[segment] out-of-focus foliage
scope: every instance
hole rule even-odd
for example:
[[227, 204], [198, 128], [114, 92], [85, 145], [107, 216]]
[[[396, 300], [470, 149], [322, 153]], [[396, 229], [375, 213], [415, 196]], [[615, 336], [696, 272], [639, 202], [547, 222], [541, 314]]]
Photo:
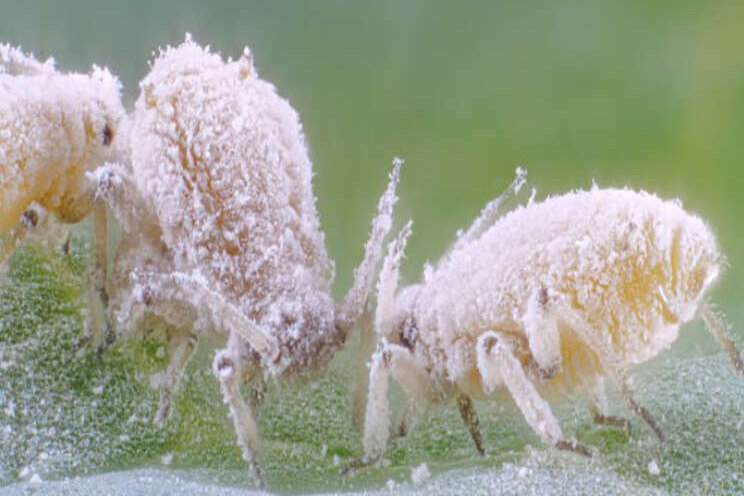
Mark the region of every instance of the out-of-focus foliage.
[[[93, 61], [108, 66], [123, 79], [125, 98], [132, 104], [152, 53], [161, 45], [181, 42], [186, 31], [228, 56], [239, 57], [245, 44], [251, 46], [259, 74], [275, 84], [301, 114], [317, 176], [314, 187], [330, 253], [338, 265], [337, 292], [348, 287], [374, 205], [393, 154], [407, 159], [402, 179], [400, 215], [414, 217], [417, 229], [410, 242], [407, 275], [417, 277], [422, 260], [438, 258], [460, 229], [510, 181], [515, 164], [524, 164], [540, 196], [590, 185], [593, 178], [602, 186], [632, 186], [683, 199], [687, 209], [701, 213], [715, 228], [733, 264], [721, 287], [724, 300], [742, 287], [744, 279], [744, 234], [739, 234], [738, 221], [744, 214], [741, 137], [744, 127], [744, 53], [739, 48], [744, 39], [739, 23], [744, 7], [740, 1], [623, 2], [574, 0], [563, 2], [452, 2], [427, 0], [363, 2], [332, 0], [293, 2], [222, 0], [207, 3], [177, 0], [116, 2], [89, 0], [15, 2], [0, 0], [0, 38], [35, 52], [38, 57], [54, 55], [60, 68], [85, 71]], [[732, 305], [725, 310], [744, 317], [744, 309]]]

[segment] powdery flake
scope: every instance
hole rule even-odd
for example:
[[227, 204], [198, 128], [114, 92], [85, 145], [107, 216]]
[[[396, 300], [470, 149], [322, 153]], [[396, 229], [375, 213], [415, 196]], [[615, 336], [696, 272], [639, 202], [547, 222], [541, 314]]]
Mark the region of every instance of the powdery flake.
[[411, 479], [414, 485], [420, 485], [431, 477], [431, 474], [426, 463], [422, 463], [422, 464], [416, 467], [411, 469]]
[[648, 473], [651, 475], [656, 476], [660, 474], [661, 472], [659, 467], [655, 459], [652, 459], [648, 464]]

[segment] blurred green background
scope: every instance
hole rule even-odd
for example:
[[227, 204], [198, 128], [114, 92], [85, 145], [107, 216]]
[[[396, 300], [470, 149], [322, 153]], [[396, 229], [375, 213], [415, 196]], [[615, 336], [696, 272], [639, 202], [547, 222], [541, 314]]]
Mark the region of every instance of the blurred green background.
[[736, 304], [744, 282], [744, 237], [738, 226], [744, 215], [742, 160], [744, 156], [744, 4], [740, 2], [660, 2], [568, 1], [559, 2], [323, 1], [295, 2], [255, 1], [50, 1], [0, 2], [0, 40], [18, 44], [40, 56], [54, 56], [62, 69], [86, 70], [92, 63], [105, 64], [121, 77], [130, 105], [153, 53], [159, 46], [181, 42], [186, 31], [226, 55], [238, 56], [246, 44], [252, 48], [259, 73], [289, 99], [303, 120], [316, 171], [315, 189], [330, 252], [338, 262], [338, 293], [349, 285], [378, 193], [382, 190], [392, 155], [399, 154], [407, 160], [401, 187], [400, 218], [414, 218], [416, 225], [409, 252], [408, 277], [417, 277], [422, 260], [438, 258], [457, 231], [511, 180], [515, 164], [525, 165], [540, 197], [590, 185], [593, 178], [599, 185], [632, 186], [683, 199], [686, 206], [711, 221], [732, 264], [717, 293], [733, 319], [744, 322], [744, 311]]
[[[105, 65], [121, 77], [129, 106], [138, 94], [137, 82], [148, 72], [147, 62], [160, 45], [179, 43], [187, 32], [227, 56], [239, 56], [244, 45], [251, 46], [260, 76], [273, 82], [301, 114], [316, 173], [314, 186], [329, 251], [337, 263], [336, 294], [350, 286], [352, 269], [359, 259], [368, 224], [394, 155], [405, 157], [397, 222], [413, 217], [415, 225], [404, 270], [406, 281], [415, 281], [425, 260], [437, 260], [460, 229], [511, 181], [516, 164], [528, 168], [528, 185], [537, 188], [538, 198], [597, 183], [601, 186], [628, 186], [682, 199], [686, 207], [710, 221], [731, 264], [712, 295], [729, 317], [739, 344], [744, 342], [744, 233], [738, 227], [744, 216], [744, 135], [744, 1], [664, 2], [565, 1], [561, 2], [325, 1], [291, 2], [259, 1], [102, 1], [86, 0], [7, 2], [0, 0], [0, 41], [17, 44], [41, 57], [53, 56], [63, 70], [86, 70], [93, 63]], [[674, 354], [699, 356], [718, 350], [698, 324], [688, 326]]]

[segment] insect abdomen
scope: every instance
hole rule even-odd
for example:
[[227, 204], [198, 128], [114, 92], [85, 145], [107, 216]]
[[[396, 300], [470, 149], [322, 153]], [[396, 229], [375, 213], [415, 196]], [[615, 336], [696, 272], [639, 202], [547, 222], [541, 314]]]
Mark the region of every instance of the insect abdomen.
[[450, 255], [427, 280], [419, 306], [437, 309], [430, 325], [436, 328], [441, 340], [450, 341], [462, 334], [476, 335], [489, 330], [519, 332], [530, 299], [545, 298], [546, 312], [553, 306], [568, 306], [585, 320], [602, 341], [627, 360], [647, 359], [675, 339], [678, 323], [665, 311], [662, 293], [677, 291], [672, 287], [673, 279], [685, 279], [689, 262], [672, 262], [675, 234], [681, 230], [687, 239], [700, 239], [700, 249], [715, 259], [717, 255], [713, 236], [699, 219], [683, 211], [677, 203], [661, 200], [654, 195], [626, 190], [595, 190], [567, 194], [514, 210], [498, 221], [477, 240]]

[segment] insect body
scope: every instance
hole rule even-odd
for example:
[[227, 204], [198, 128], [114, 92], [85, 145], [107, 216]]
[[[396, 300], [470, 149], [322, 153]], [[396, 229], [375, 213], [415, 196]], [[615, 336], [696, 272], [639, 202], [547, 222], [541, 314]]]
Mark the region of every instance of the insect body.
[[355, 274], [355, 283], [342, 304], [336, 307], [330, 293], [333, 266], [326, 252], [312, 192], [312, 169], [297, 114], [271, 84], [258, 78], [248, 49], [239, 60], [225, 62], [189, 39], [180, 46], [164, 50], [153, 64], [149, 75], [144, 79], [130, 124], [131, 171], [111, 165], [99, 173], [99, 185], [125, 232], [115, 260], [116, 299], [113, 304], [124, 333], [142, 316], [165, 322], [174, 350], [163, 387], [158, 420], [167, 418], [171, 396], [201, 335], [227, 336], [229, 345], [215, 356], [215, 370], [230, 410], [243, 454], [261, 477], [255, 459], [258, 437], [253, 411], [240, 394], [241, 383], [302, 375], [322, 369], [342, 345], [364, 309], [382, 253], [382, 242], [390, 226], [399, 166], [395, 168], [379, 206], [364, 259]]
[[434, 268], [427, 271], [422, 282], [397, 291], [398, 267], [410, 228], [405, 229], [391, 245], [380, 276], [376, 327], [382, 341], [372, 360], [364, 439], [366, 463], [373, 461], [383, 453], [388, 440], [387, 381], [391, 374], [410, 395], [433, 401], [453, 394], [480, 452], [485, 452], [470, 397], [485, 396], [505, 386], [531, 427], [544, 443], [589, 454], [586, 448], [564, 438], [559, 425], [541, 393], [570, 390], [588, 391], [597, 422], [628, 426], [624, 421], [606, 415], [602, 408], [602, 379], [616, 380], [633, 410], [644, 418], [662, 439], [664, 435], [648, 412], [636, 402], [625, 378], [629, 367], [651, 359], [675, 341], [680, 325], [700, 315], [726, 350], [739, 373], [744, 374], [743, 358], [727, 335], [723, 323], [702, 299], [721, 270], [722, 258], [712, 233], [702, 220], [684, 211], [677, 202], [664, 201], [653, 195], [626, 190], [596, 189], [558, 196], [514, 210], [476, 235], [463, 240]]
[[0, 45], [0, 236], [6, 235], [4, 246], [0, 246], [0, 265], [12, 254], [16, 246], [30, 229], [42, 224], [47, 213], [51, 213], [64, 223], [76, 223], [94, 209], [98, 257], [95, 287], [102, 294], [106, 230], [105, 207], [95, 204], [94, 185], [84, 176], [113, 154], [113, 141], [123, 110], [120, 99], [120, 83], [107, 70], [94, 67], [89, 74], [59, 73], [51, 59], [43, 63], [7, 45]]
[[[9, 63], [10, 57], [8, 53], [7, 72], [0, 71], [0, 176], [2, 180], [0, 191], [0, 232], [6, 232], [13, 228], [32, 202], [37, 202], [65, 222], [77, 222], [89, 211], [92, 200], [92, 188], [85, 178], [85, 173], [97, 166], [110, 154], [112, 139], [123, 110], [120, 101], [120, 86], [117, 80], [104, 69], [94, 68], [90, 75], [57, 73], [49, 63], [36, 66], [26, 72], [9, 72], [24, 69]], [[3, 45], [0, 56], [6, 52], [11, 53], [16, 51]]]

